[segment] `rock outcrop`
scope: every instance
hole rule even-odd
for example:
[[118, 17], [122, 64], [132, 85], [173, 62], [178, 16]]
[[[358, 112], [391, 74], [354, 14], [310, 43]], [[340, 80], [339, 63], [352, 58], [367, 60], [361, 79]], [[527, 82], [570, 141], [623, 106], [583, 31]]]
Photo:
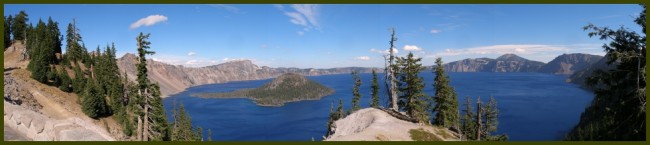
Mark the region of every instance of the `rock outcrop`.
[[[361, 73], [370, 73], [372, 68], [353, 67], [322, 69], [316, 69], [310, 68], [306, 69], [292, 68], [273, 68], [264, 66], [260, 67], [254, 64], [249, 60], [232, 61], [217, 65], [196, 68], [192, 67], [186, 67], [179, 65], [172, 65], [156, 61], [149, 59], [147, 64], [149, 79], [160, 85], [162, 96], [163, 97], [178, 93], [189, 87], [207, 84], [220, 83], [224, 83], [232, 81], [255, 80], [273, 78], [286, 73], [295, 73], [306, 76], [311, 76], [335, 74], [348, 73], [352, 71], [357, 71]], [[130, 54], [126, 54], [118, 60], [118, 66], [121, 72], [126, 72], [128, 78], [133, 82], [136, 78], [136, 71], [135, 64], [137, 64], [137, 56]]]
[[422, 125], [398, 119], [381, 110], [373, 108], [366, 108], [357, 111], [345, 117], [334, 122], [333, 134], [325, 138], [325, 141], [412, 141], [409, 131], [413, 129], [422, 129], [435, 135], [445, 141], [454, 141], [458, 140], [457, 135], [447, 129], [426, 125]]
[[451, 62], [443, 65], [447, 71], [452, 72], [537, 72], [544, 64], [543, 62], [533, 61], [520, 57], [514, 54], [504, 54], [496, 59], [484, 58], [466, 59], [458, 61]]
[[20, 106], [4, 101], [4, 123], [5, 127], [8, 127], [15, 131], [14, 134], [21, 134], [29, 140], [40, 141], [114, 141], [115, 139], [108, 134], [104, 129], [97, 126], [92, 123], [76, 117], [73, 117], [65, 119], [55, 119], [33, 111], [24, 109]]
[[541, 68], [538, 72], [547, 73], [569, 75], [573, 74], [578, 71], [582, 70], [594, 64], [604, 57], [602, 56], [594, 55], [578, 53], [574, 53], [572, 54], [564, 54], [557, 57]]

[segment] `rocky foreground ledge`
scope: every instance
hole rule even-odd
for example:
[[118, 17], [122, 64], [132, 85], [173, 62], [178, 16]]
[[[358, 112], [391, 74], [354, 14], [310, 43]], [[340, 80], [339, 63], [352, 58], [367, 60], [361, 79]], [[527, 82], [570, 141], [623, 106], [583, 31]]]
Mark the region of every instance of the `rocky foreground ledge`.
[[356, 111], [342, 119], [335, 121], [333, 129], [334, 134], [327, 137], [325, 137], [325, 141], [411, 141], [415, 140], [411, 136], [411, 130], [422, 130], [431, 133], [443, 141], [457, 141], [458, 139], [457, 134], [447, 129], [428, 125], [423, 125], [402, 120], [396, 118], [382, 110], [371, 108], [367, 108]]
[[75, 117], [64, 119], [54, 119], [28, 109], [23, 108], [23, 107], [6, 102], [4, 102], [4, 126], [11, 128], [14, 134], [19, 135], [26, 138], [26, 140], [43, 141], [114, 141], [115, 139], [110, 136], [105, 130], [91, 123]]

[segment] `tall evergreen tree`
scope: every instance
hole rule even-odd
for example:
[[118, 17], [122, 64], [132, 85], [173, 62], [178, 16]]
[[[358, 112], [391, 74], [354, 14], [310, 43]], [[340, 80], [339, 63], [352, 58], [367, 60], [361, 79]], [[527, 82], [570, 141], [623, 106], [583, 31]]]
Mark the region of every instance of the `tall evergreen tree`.
[[460, 121], [458, 114], [458, 102], [456, 93], [453, 87], [449, 85], [450, 81], [443, 67], [441, 58], [436, 58], [436, 66], [434, 70], [435, 76], [434, 83], [435, 97], [434, 95], [435, 106], [432, 111], [436, 113], [436, 116], [433, 122], [434, 125], [438, 125], [446, 128], [456, 126]]
[[96, 119], [105, 115], [107, 115], [106, 114], [108, 110], [104, 97], [101, 93], [98, 87], [96, 82], [92, 79], [88, 79], [87, 84], [86, 82], [87, 85], [83, 94], [82, 103], [82, 111], [88, 116]]
[[136, 64], [137, 70], [137, 91], [138, 93], [136, 99], [138, 107], [143, 111], [138, 113], [137, 119], [138, 123], [138, 133], [136, 138], [143, 141], [156, 140], [169, 140], [168, 124], [166, 119], [160, 96], [159, 85], [150, 83], [148, 78], [146, 64], [146, 55], [154, 54], [156, 52], [148, 50], [151, 43], [148, 40], [150, 34], [145, 34], [141, 33], [136, 37], [138, 54], [138, 64]]
[[190, 117], [186, 111], [182, 102], [181, 102], [178, 107], [178, 108], [174, 109], [173, 115], [174, 121], [172, 124], [172, 141], [191, 141], [196, 139], [195, 132], [193, 132], [193, 130]]
[[352, 106], [348, 114], [350, 114], [360, 109], [359, 100], [360, 102], [361, 95], [359, 91], [359, 88], [362, 83], [360, 78], [358, 72], [354, 71], [352, 71], [352, 73], [354, 84], [352, 93], [353, 95], [352, 102]]
[[[14, 40], [21, 40], [25, 40], [27, 33], [26, 35], [27, 29], [27, 22], [29, 21], [28, 14], [23, 10], [18, 13], [13, 20], [13, 24], [11, 26], [12, 33], [14, 37]], [[25, 43], [24, 41], [22, 42]]]
[[336, 116], [335, 120], [340, 119], [345, 117], [345, 115], [343, 111], [344, 110], [343, 108], [343, 104], [342, 99], [339, 99], [339, 102], [335, 116]]
[[419, 73], [422, 68], [420, 62], [422, 58], [415, 58], [413, 54], [409, 53], [406, 57], [401, 57], [397, 59], [397, 63], [400, 67], [398, 76], [399, 84], [398, 86], [399, 90], [399, 99], [398, 104], [400, 109], [405, 110], [407, 114], [421, 123], [429, 123], [429, 114], [427, 110], [429, 109], [429, 104], [427, 100], [426, 96], [423, 91], [424, 87], [424, 83], [421, 77], [419, 77]]
[[51, 17], [48, 18], [47, 28], [48, 32], [48, 36], [47, 36], [51, 42], [48, 46], [50, 50], [54, 53], [52, 58], [51, 63], [55, 63], [57, 64], [60, 62], [61, 58], [56, 56], [58, 53], [61, 57], [62, 55], [62, 51], [61, 49], [63, 36], [62, 36], [58, 26], [58, 22], [53, 21]]
[[608, 44], [602, 45], [606, 52], [607, 64], [615, 66], [615, 68], [610, 70], [595, 70], [587, 80], [586, 83], [595, 89], [595, 97], [589, 107], [582, 113], [580, 122], [567, 136], [567, 140], [637, 140], [646, 141], [646, 135], [646, 68], [646, 5], [640, 5], [644, 8], [634, 22], [642, 28], [642, 33], [638, 33], [621, 26], [617, 30], [606, 27], [598, 27], [592, 24], [584, 27], [584, 30], [592, 30], [588, 35], [591, 37], [595, 36], [602, 40], [612, 40]]
[[379, 86], [378, 84], [376, 71], [374, 68], [372, 71], [373, 78], [372, 79], [371, 90], [372, 100], [370, 106], [375, 108], [379, 108]]
[[490, 96], [489, 101], [485, 105], [483, 109], [483, 125], [481, 130], [483, 135], [484, 135], [483, 139], [487, 141], [506, 141], [508, 138], [508, 136], [504, 134], [502, 135], [492, 135], [497, 131], [498, 123], [498, 114], [499, 112], [497, 107], [497, 103], [493, 96]]
[[10, 38], [11, 32], [11, 28], [10, 30], [11, 22], [11, 14], [8, 19], [5, 15], [3, 18], [4, 24], [4, 45], [5, 51], [11, 44], [11, 36]]
[[466, 108], [466, 109], [462, 111], [466, 114], [463, 116], [461, 129], [467, 140], [476, 140], [476, 135], [475, 137], [477, 127], [477, 123], [475, 121], [475, 117], [476, 119], [472, 106], [471, 101], [469, 97], [466, 97], [466, 103], [464, 104]]
[[82, 38], [79, 33], [79, 29], [77, 28], [76, 27], [76, 20], [72, 19], [74, 20], [70, 23], [69, 22], [66, 32], [66, 58], [69, 61], [75, 62], [82, 59], [83, 52], [82, 49], [80, 42], [82, 41]]

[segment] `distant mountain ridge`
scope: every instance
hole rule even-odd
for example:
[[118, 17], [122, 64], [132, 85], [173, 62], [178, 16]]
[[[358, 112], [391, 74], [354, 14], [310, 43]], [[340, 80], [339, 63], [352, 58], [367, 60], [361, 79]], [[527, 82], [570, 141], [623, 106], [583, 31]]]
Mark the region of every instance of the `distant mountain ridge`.
[[573, 54], [564, 54], [557, 57], [551, 61], [539, 70], [539, 72], [546, 73], [560, 74], [569, 75], [573, 74], [578, 71], [582, 70], [594, 64], [604, 57], [602, 56], [587, 54], [575, 53]]
[[532, 61], [518, 56], [514, 54], [505, 54], [495, 59], [487, 58], [470, 58], [452, 62], [443, 65], [448, 72], [537, 72], [545, 63], [537, 61]]
[[542, 62], [529, 60], [514, 54], [505, 54], [495, 59], [489, 58], [470, 58], [447, 63], [442, 66], [449, 72], [535, 72], [568, 75], [574, 74], [574, 73], [585, 69], [599, 61], [604, 56], [578, 53], [571, 54], [565, 54], [558, 56], [547, 64]]
[[[305, 69], [295, 68], [273, 68], [265, 66], [260, 67], [254, 64], [249, 60], [232, 61], [216, 65], [196, 68], [190, 67], [185, 67], [181, 65], [172, 65], [150, 59], [147, 62], [148, 74], [153, 83], [158, 83], [160, 86], [162, 97], [166, 97], [170, 95], [178, 93], [189, 87], [207, 84], [222, 83], [233, 81], [252, 80], [256, 80], [272, 78], [279, 76], [286, 73], [294, 73], [306, 76], [312, 76], [350, 73], [353, 71], [357, 71], [361, 73], [371, 73], [373, 68], [357, 67], [348, 67], [324, 69], [317, 69], [309, 68]], [[125, 73], [130, 81], [134, 81], [136, 77], [136, 69], [137, 57], [133, 54], [127, 53], [116, 61], [121, 72]], [[378, 72], [382, 72], [383, 69], [377, 69]]]

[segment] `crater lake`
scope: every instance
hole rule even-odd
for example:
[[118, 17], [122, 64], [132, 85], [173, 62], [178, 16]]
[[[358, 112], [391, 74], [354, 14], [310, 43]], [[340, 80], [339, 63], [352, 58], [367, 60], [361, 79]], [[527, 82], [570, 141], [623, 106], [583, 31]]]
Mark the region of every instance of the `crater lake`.
[[[219, 141], [300, 141], [321, 140], [326, 131], [326, 125], [331, 105], [337, 105], [339, 98], [343, 100], [345, 110], [349, 109], [351, 105], [353, 84], [352, 75], [348, 74], [312, 76], [307, 77], [336, 91], [332, 95], [326, 96], [319, 100], [292, 102], [279, 107], [270, 107], [258, 106], [251, 100], [243, 98], [231, 99], [209, 99], [189, 96], [196, 93], [229, 92], [245, 88], [256, 88], [272, 80], [271, 79], [222, 83], [191, 87], [180, 93], [168, 97], [163, 100], [166, 113], [171, 121], [174, 102], [183, 103], [187, 112], [191, 115], [193, 124], [203, 129], [205, 139], [209, 128], [212, 132], [212, 139]], [[497, 100], [499, 111], [497, 134], [506, 133], [512, 141], [537, 141], [560, 140], [578, 123], [580, 115], [593, 99], [593, 93], [574, 84], [565, 82], [567, 76], [539, 73], [454, 73], [449, 73], [451, 84], [456, 90], [461, 111], [464, 107], [466, 97], [470, 98], [475, 106], [476, 98], [480, 96], [482, 101], [486, 103], [491, 95]], [[368, 107], [371, 99], [370, 89], [372, 74], [360, 74], [362, 81], [360, 89], [362, 96], [360, 103], [361, 107]], [[433, 85], [434, 74], [428, 70], [420, 74], [426, 84], [424, 92], [430, 96], [434, 94]], [[378, 81], [380, 85], [380, 105], [387, 106], [383, 74], [378, 73]]]

